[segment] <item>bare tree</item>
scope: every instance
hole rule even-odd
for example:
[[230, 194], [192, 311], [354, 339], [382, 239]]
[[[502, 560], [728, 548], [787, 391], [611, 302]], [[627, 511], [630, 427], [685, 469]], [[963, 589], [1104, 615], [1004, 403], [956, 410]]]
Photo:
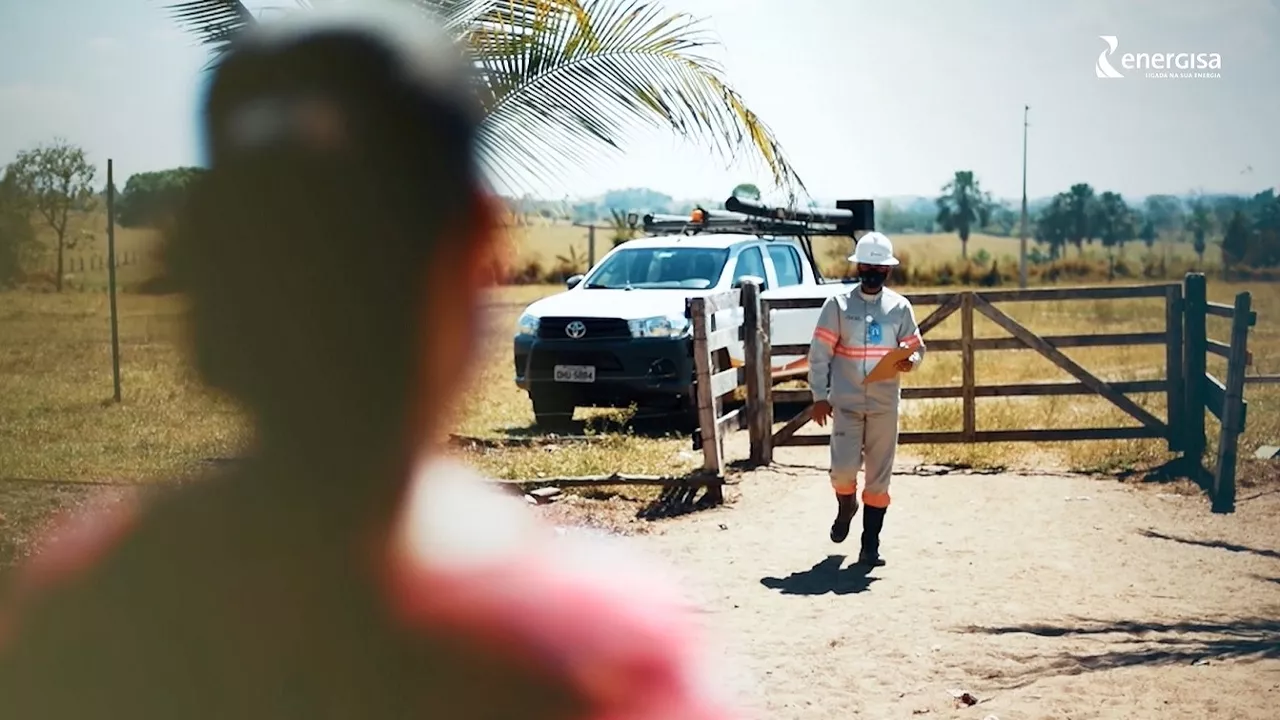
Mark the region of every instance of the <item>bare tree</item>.
[[20, 152], [9, 168], [15, 180], [40, 216], [55, 233], [57, 266], [56, 273], [56, 287], [60, 293], [63, 285], [65, 251], [74, 248], [83, 238], [67, 235], [71, 211], [85, 208], [93, 197], [92, 183], [97, 169], [88, 162], [84, 150], [61, 138], [55, 138], [53, 142]]

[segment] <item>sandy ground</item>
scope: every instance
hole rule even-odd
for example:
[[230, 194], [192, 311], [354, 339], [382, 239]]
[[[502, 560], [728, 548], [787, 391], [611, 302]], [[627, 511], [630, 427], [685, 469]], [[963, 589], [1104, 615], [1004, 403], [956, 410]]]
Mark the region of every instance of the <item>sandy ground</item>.
[[[911, 474], [908, 463], [894, 479], [893, 498], [881, 543], [888, 565], [866, 573], [851, 567], [861, 520], [843, 546], [826, 538], [835, 505], [824, 475], [826, 448], [782, 448], [772, 469], [744, 474], [725, 507], [658, 523], [634, 541], [673, 564], [723, 647], [723, 673], [741, 701], [761, 718], [915, 717], [1000, 718], [1136, 718], [1278, 718], [1280, 710], [1280, 493], [1243, 493], [1234, 516], [1213, 516], [1202, 497], [1063, 474], [1015, 475]], [[980, 702], [959, 708], [951, 690], [965, 690]]]

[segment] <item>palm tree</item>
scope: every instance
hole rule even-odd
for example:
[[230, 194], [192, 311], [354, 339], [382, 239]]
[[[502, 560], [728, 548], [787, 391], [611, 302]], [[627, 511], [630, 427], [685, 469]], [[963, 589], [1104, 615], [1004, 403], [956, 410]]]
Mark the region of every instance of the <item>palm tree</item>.
[[962, 246], [962, 258], [967, 258], [967, 243], [973, 229], [983, 227], [989, 222], [991, 209], [993, 204], [988, 194], [982, 191], [979, 184], [972, 171], [956, 171], [953, 179], [942, 187], [943, 195], [937, 199], [938, 212], [937, 220], [945, 232], [958, 232]]
[[[670, 13], [654, 2], [639, 0], [403, 0], [433, 15], [468, 49], [478, 70], [477, 91], [485, 112], [480, 135], [484, 162], [492, 177], [516, 188], [545, 183], [571, 167], [584, 165], [604, 151], [616, 151], [639, 128], [665, 127], [683, 138], [702, 143], [728, 160], [745, 152], [769, 171], [776, 185], [793, 199], [806, 189], [770, 129], [727, 82], [721, 67], [704, 53], [717, 45], [699, 21], [686, 13]], [[174, 18], [219, 56], [238, 31], [261, 21], [239, 0], [184, 0], [167, 5]], [[294, 0], [302, 11], [323, 4], [322, 0]]]
[[1059, 259], [1069, 238], [1072, 221], [1069, 205], [1070, 201], [1067, 193], [1059, 193], [1039, 213], [1036, 221], [1035, 234], [1035, 240], [1039, 243], [1048, 245], [1051, 260]]

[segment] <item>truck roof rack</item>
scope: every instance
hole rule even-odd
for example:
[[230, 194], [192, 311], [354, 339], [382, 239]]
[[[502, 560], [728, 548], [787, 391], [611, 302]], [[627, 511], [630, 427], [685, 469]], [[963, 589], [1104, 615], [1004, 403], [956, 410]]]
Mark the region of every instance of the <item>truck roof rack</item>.
[[874, 229], [873, 200], [837, 201], [837, 208], [813, 208], [798, 210], [771, 207], [731, 196], [724, 204], [724, 211], [711, 211], [697, 206], [688, 217], [668, 214], [646, 214], [643, 218], [643, 228], [646, 233], [658, 235], [716, 233], [724, 233], [800, 237], [816, 235], [845, 235], [853, 237], [855, 232]]

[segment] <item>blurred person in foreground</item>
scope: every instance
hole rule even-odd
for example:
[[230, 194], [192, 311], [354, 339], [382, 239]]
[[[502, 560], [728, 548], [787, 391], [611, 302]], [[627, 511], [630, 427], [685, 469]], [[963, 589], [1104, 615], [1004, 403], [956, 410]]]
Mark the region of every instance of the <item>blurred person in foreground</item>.
[[480, 297], [500, 221], [477, 170], [478, 111], [466, 61], [419, 15], [358, 15], [313, 13], [249, 31], [219, 63], [204, 107], [210, 171], [195, 188], [170, 248], [174, 273], [189, 297], [194, 357], [205, 381], [241, 401], [255, 417], [256, 445], [243, 463], [226, 473], [73, 521], [20, 573], [0, 617], [0, 716], [16, 718], [555, 718], [593, 720], [710, 720], [730, 717], [705, 670], [688, 611], [665, 578], [619, 550], [560, 536], [528, 514], [525, 504], [440, 459], [435, 439], [447, 429], [447, 410], [463, 388], [482, 325]]

